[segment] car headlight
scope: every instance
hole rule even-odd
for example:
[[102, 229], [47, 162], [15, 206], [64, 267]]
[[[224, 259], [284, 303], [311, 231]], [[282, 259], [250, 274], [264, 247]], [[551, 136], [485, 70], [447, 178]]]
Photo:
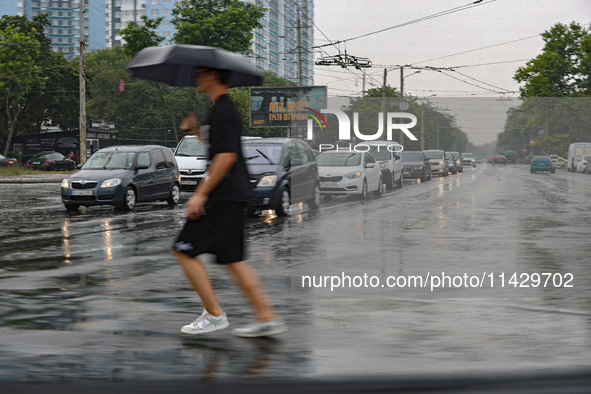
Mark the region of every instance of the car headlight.
[[69, 188], [69, 183], [68, 179], [63, 179], [61, 183], [61, 187], [64, 188]]
[[444, 165], [444, 161], [442, 160], [440, 160], [439, 163], [439, 165]]
[[276, 185], [277, 180], [277, 176], [275, 175], [266, 175], [261, 178], [257, 185], [257, 187], [272, 187]]
[[362, 172], [361, 171], [357, 171], [357, 172], [350, 173], [344, 176], [345, 178], [352, 179], [358, 178], [362, 176]]
[[109, 179], [102, 182], [100, 187], [102, 188], [113, 187], [117, 186], [121, 184], [121, 179], [119, 178], [112, 178], [114, 179]]

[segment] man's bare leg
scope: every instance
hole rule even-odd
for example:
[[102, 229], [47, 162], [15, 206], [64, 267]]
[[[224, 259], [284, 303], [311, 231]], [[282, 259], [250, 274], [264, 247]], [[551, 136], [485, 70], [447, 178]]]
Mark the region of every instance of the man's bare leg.
[[172, 253], [177, 259], [189, 281], [201, 299], [205, 308], [209, 314], [216, 317], [221, 315], [222, 311], [209, 279], [207, 271], [203, 263], [198, 258], [194, 258], [173, 249]]
[[238, 262], [225, 264], [235, 281], [244, 292], [253, 306], [258, 319], [263, 322], [269, 322], [278, 320], [279, 317], [270, 303], [258, 275], [245, 260]]

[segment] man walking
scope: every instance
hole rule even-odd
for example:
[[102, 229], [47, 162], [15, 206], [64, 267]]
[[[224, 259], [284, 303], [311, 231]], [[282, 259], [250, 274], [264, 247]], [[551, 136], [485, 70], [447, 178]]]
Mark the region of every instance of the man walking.
[[229, 71], [198, 68], [196, 80], [198, 89], [207, 94], [211, 105], [210, 113], [205, 125], [200, 127], [193, 113], [183, 120], [181, 128], [199, 136], [203, 141], [208, 143], [210, 163], [208, 174], [199, 184], [193, 195], [186, 203], [187, 220], [171, 251], [182, 267], [185, 274], [203, 302], [204, 311], [196, 320], [180, 329], [184, 334], [200, 334], [228, 328], [229, 323], [218, 302], [204, 265], [197, 256], [203, 253], [210, 253], [217, 256], [217, 263], [224, 265], [252, 304], [259, 322], [233, 331], [235, 335], [249, 337], [269, 336], [286, 331], [286, 325], [278, 316], [269, 301], [257, 274], [244, 259], [244, 213], [247, 201], [251, 199], [253, 193], [241, 148], [242, 123], [238, 111], [227, 95], [231, 75]]

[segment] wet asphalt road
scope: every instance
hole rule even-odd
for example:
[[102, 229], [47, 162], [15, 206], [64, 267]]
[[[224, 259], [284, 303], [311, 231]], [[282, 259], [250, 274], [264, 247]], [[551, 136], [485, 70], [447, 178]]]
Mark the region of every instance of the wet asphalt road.
[[[389, 378], [556, 371], [575, 371], [591, 367], [591, 246], [589, 228], [591, 221], [591, 176], [560, 171], [555, 174], [530, 174], [527, 166], [479, 166], [459, 174], [419, 184], [407, 181], [402, 189], [362, 202], [340, 197], [315, 212], [302, 211], [284, 219], [248, 219], [249, 260], [259, 272], [274, 303], [290, 326], [290, 331], [274, 339], [245, 339], [233, 337], [228, 330], [198, 337], [181, 335], [179, 329], [200, 314], [200, 302], [168, 251], [184, 217], [182, 206], [172, 208], [160, 203], [140, 204], [133, 213], [120, 213], [109, 207], [95, 207], [71, 213], [62, 208], [58, 184], [0, 184], [0, 380], [23, 381], [88, 379], [129, 380], [184, 378], [217, 380], [263, 378], [344, 378], [377, 376]], [[208, 265], [218, 297], [234, 328], [252, 320], [251, 309], [221, 267]], [[408, 288], [382, 286], [387, 277], [441, 275], [493, 278], [493, 289], [484, 280], [484, 287]], [[301, 288], [302, 277], [359, 276], [378, 277], [381, 284], [375, 287]], [[563, 285], [572, 276], [571, 287], [549, 285], [514, 289], [508, 283], [513, 273], [546, 273]], [[505, 274], [505, 288], [501, 287], [500, 274]], [[519, 285], [533, 284], [520, 277]]]

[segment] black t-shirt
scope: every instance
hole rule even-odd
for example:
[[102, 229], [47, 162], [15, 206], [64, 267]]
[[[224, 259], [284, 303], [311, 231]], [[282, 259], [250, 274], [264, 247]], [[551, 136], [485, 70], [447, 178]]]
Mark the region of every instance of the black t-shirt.
[[209, 161], [217, 154], [224, 153], [237, 153], [238, 159], [226, 176], [217, 187], [209, 196], [209, 201], [224, 201], [245, 202], [254, 199], [254, 193], [250, 183], [250, 179], [241, 148], [242, 123], [240, 115], [237, 109], [233, 103], [226, 95], [222, 95], [213, 105], [206, 121], [206, 125], [202, 127], [203, 131], [209, 129], [204, 137], [208, 140], [209, 154]]

